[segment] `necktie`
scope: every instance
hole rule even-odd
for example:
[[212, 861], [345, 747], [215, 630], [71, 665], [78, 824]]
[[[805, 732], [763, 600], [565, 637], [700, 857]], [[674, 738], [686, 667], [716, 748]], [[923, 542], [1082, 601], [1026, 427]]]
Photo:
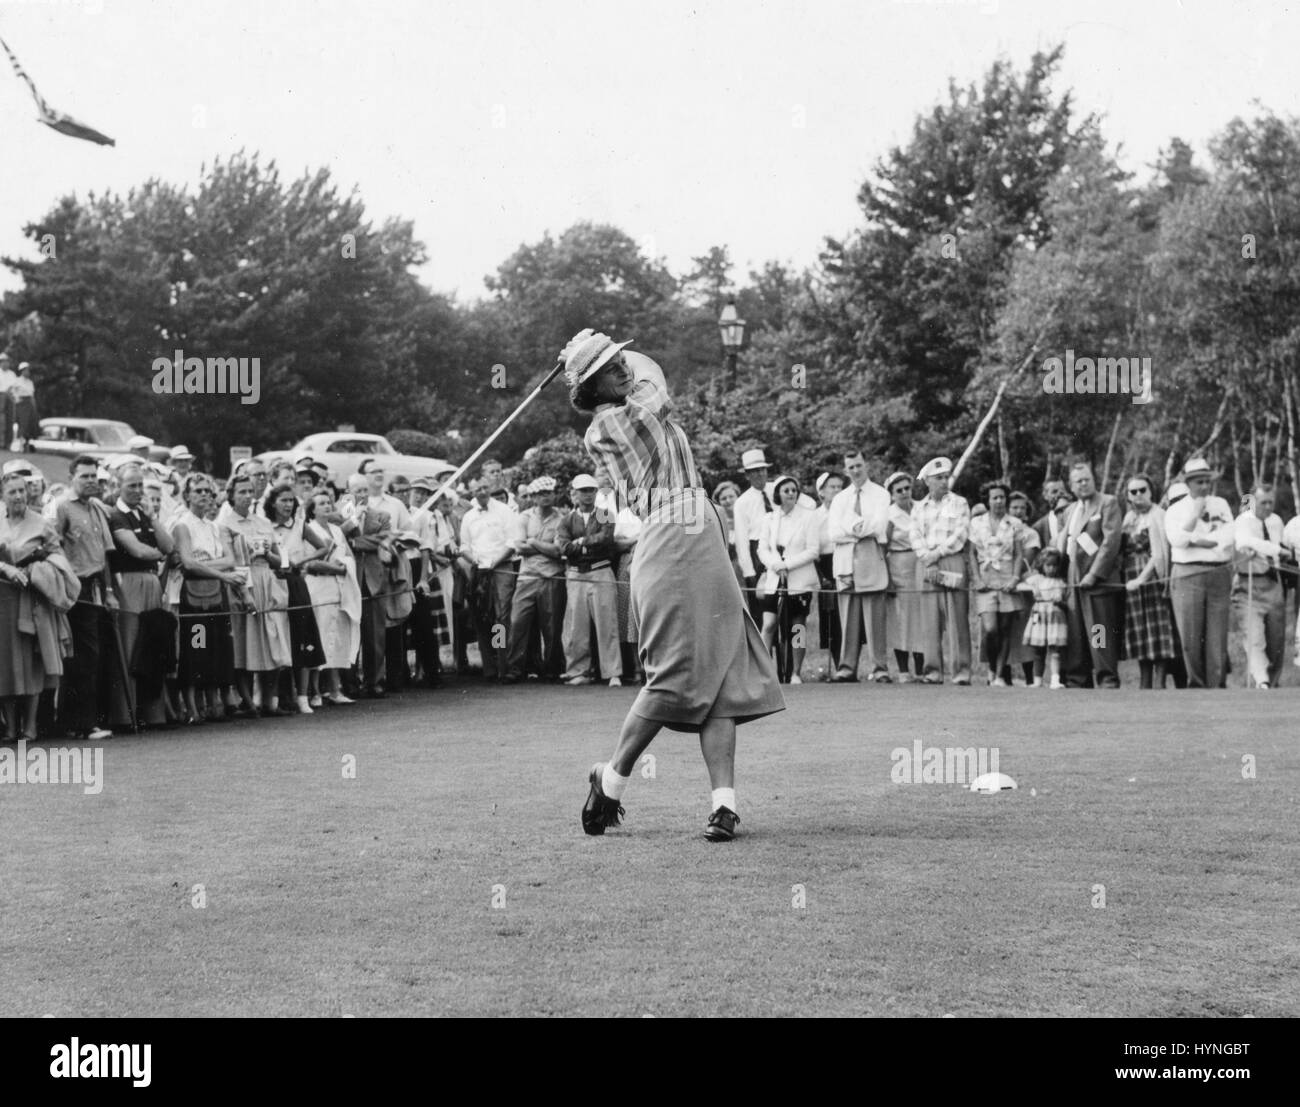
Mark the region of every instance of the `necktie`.
[[765, 513], [772, 511], [772, 504], [765, 490], [762, 493]]
[[862, 513], [862, 504], [861, 500], [862, 496], [862, 490], [860, 487], [856, 490], [855, 499], [855, 514], [861, 518]]

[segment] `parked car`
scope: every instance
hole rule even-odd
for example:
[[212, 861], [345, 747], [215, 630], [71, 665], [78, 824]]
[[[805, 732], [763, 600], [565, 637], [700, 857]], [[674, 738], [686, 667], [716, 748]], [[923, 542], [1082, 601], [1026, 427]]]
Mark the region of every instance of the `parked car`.
[[[129, 453], [127, 442], [138, 433], [130, 424], [114, 420], [72, 417], [52, 417], [39, 420], [40, 434], [29, 443], [29, 449], [35, 452], [54, 454], [68, 459], [84, 454], [106, 460], [109, 456]], [[156, 444], [150, 448], [150, 460], [165, 462], [169, 459], [169, 447]]]
[[295, 461], [305, 455], [328, 466], [331, 483], [341, 489], [367, 457], [381, 459], [388, 478], [400, 474], [412, 479], [422, 476], [440, 480], [454, 472], [457, 466], [441, 459], [398, 453], [384, 436], [361, 433], [326, 432], [308, 436], [287, 450], [269, 451], [255, 456], [269, 467], [279, 460]]

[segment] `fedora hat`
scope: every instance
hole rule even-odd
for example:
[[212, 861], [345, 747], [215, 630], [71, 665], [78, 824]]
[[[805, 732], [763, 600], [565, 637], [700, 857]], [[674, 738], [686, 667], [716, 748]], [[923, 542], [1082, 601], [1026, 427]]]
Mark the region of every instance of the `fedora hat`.
[[1186, 461], [1181, 475], [1184, 481], [1191, 477], [1200, 476], [1216, 479], [1220, 476], [1219, 472], [1213, 470], [1207, 461], [1202, 458], [1194, 458]]
[[762, 449], [752, 449], [743, 452], [742, 457], [742, 468], [746, 470], [765, 468], [769, 467]]

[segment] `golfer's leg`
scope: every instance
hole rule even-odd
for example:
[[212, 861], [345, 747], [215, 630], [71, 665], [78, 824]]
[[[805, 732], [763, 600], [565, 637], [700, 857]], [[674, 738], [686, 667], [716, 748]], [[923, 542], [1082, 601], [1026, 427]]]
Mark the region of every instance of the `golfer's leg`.
[[615, 752], [609, 764], [613, 771], [621, 777], [629, 777], [638, 759], [661, 729], [663, 724], [629, 712], [624, 721]]
[[721, 788], [734, 789], [734, 768], [736, 725], [734, 718], [709, 718], [704, 722], [700, 735], [700, 746], [709, 773], [711, 788], [715, 790]]

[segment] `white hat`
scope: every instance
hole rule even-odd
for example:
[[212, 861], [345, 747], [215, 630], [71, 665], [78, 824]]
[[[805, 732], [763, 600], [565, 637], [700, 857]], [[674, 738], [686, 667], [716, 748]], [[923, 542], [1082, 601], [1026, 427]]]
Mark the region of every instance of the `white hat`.
[[953, 470], [953, 464], [949, 458], [940, 456], [930, 460], [921, 470], [919, 474], [919, 479], [926, 479], [933, 476], [939, 476], [950, 475]]
[[2, 470], [0, 470], [0, 475], [7, 476], [14, 474], [21, 474], [27, 476], [35, 476], [37, 474], [33, 466], [29, 462], [18, 459], [14, 459], [4, 463]]
[[795, 485], [796, 493], [802, 493], [802, 487], [800, 481], [792, 475], [785, 474], [779, 476], [774, 480], [768, 483], [765, 490], [769, 500], [775, 503], [777, 489], [784, 483], [791, 482]]
[[535, 479], [528, 487], [528, 493], [533, 494], [544, 492], [553, 492], [556, 487], [556, 483], [555, 479], [549, 476], [542, 476]]
[[581, 473], [574, 477], [571, 483], [572, 490], [597, 489], [598, 485], [594, 477], [588, 474]]
[[607, 335], [588, 328], [575, 335], [565, 347], [560, 356], [564, 363], [566, 379], [571, 391], [595, 374], [623, 348], [631, 344], [632, 340], [616, 343]]
[[148, 447], [154, 445], [153, 439], [143, 435], [135, 435], [128, 440], [127, 447], [130, 450]]
[[747, 470], [762, 468], [768, 468], [763, 449], [751, 449], [742, 453], [742, 469]]
[[1199, 476], [1205, 476], [1215, 480], [1220, 474], [1212, 470], [1208, 462], [1202, 458], [1195, 458], [1186, 462], [1183, 468], [1182, 475], [1184, 482], [1188, 477]]
[[195, 456], [188, 449], [186, 445], [177, 445], [172, 448], [170, 452], [169, 459], [173, 461], [178, 460], [194, 460]]

